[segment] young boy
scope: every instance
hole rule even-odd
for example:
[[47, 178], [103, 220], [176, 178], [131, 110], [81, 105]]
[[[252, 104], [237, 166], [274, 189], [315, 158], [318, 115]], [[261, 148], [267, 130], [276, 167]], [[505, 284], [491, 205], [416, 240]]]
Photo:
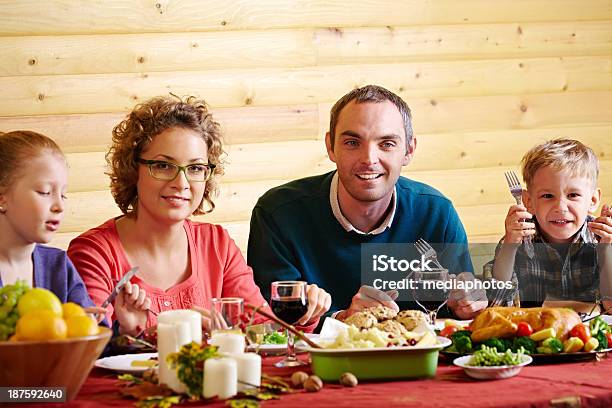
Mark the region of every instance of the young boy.
[[[517, 282], [522, 306], [540, 305], [547, 299], [592, 302], [599, 297], [608, 299], [612, 285], [612, 212], [608, 205], [603, 205], [600, 217], [596, 218], [588, 215], [597, 209], [602, 194], [597, 185], [599, 166], [597, 158], [593, 151], [579, 141], [566, 139], [555, 139], [532, 148], [522, 159], [522, 174], [527, 186], [522, 195], [524, 205], [511, 205], [505, 220], [505, 235], [496, 249], [496, 255], [492, 263], [492, 276], [497, 280]], [[532, 257], [525, 250], [524, 237], [531, 237], [535, 251]]]

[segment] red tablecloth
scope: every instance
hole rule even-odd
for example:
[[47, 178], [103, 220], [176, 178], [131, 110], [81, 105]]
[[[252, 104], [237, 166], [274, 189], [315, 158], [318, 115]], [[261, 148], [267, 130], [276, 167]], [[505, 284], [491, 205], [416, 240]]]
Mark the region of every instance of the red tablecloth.
[[[385, 407], [521, 407], [549, 407], [553, 406], [612, 407], [612, 352], [600, 361], [592, 361], [550, 365], [528, 366], [517, 376], [509, 379], [494, 381], [483, 381], [473, 380], [466, 376], [461, 368], [441, 363], [434, 378], [423, 380], [361, 383], [356, 388], [347, 388], [334, 384], [327, 384], [319, 393], [308, 393], [301, 391], [288, 395], [283, 395], [280, 400], [267, 401], [262, 404], [267, 407], [289, 406], [294, 407], [358, 407], [362, 406]], [[75, 400], [67, 404], [56, 405], [64, 407], [79, 407], [126, 406], [133, 405], [133, 401], [121, 398], [118, 390], [116, 376], [96, 368], [90, 375]], [[263, 371], [272, 375], [289, 376], [295, 369], [276, 369], [272, 364], [279, 358], [265, 358]], [[212, 404], [205, 404], [208, 408], [226, 406], [222, 401]], [[204, 404], [189, 403], [185, 406], [193, 407]]]

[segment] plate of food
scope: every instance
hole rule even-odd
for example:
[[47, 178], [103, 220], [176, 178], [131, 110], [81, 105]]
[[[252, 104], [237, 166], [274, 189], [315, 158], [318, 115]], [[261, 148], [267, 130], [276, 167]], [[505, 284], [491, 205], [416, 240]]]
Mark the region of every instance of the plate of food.
[[455, 358], [453, 364], [464, 369], [465, 373], [469, 376], [475, 379], [486, 380], [506, 379], [517, 375], [521, 371], [523, 367], [529, 364], [533, 361], [531, 356], [523, 353], [521, 349], [517, 354], [507, 350], [503, 353], [499, 353], [496, 349], [485, 346], [471, 355]]
[[260, 334], [256, 335], [255, 340], [248, 345], [247, 350], [267, 354], [281, 354], [287, 350], [287, 339], [285, 334], [279, 331], [270, 331], [264, 334]]
[[96, 360], [94, 366], [100, 368], [106, 369], [121, 373], [138, 374], [157, 366], [158, 362], [158, 353], [139, 353], [137, 354], [126, 354], [107, 357]]
[[602, 317], [596, 317], [587, 322], [583, 323], [577, 313], [567, 308], [535, 308], [494, 307], [485, 310], [475, 318], [468, 330], [448, 330], [445, 335], [452, 340], [452, 345], [440, 353], [444, 356], [452, 359], [475, 352], [484, 345], [495, 348], [499, 352], [511, 351], [516, 352], [522, 348], [526, 354], [530, 355], [536, 363], [555, 363], [593, 359], [602, 353], [612, 352], [612, 329]]
[[381, 306], [367, 309], [350, 316], [344, 323], [328, 317], [324, 322], [320, 337], [314, 340], [321, 348], [311, 347], [301, 344], [297, 346], [300, 350], [310, 353], [313, 372], [326, 381], [337, 381], [344, 372], [351, 372], [361, 380], [384, 380], [431, 377], [435, 375], [438, 361], [438, 351], [451, 344], [451, 340], [436, 335], [432, 328], [428, 326], [426, 316], [420, 311], [404, 311], [398, 313], [390, 309]]

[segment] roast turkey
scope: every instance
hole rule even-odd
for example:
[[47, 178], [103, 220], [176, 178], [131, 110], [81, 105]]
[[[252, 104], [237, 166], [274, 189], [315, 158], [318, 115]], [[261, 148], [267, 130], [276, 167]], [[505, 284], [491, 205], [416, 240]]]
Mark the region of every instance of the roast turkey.
[[518, 322], [527, 322], [532, 328], [534, 332], [544, 329], [550, 328], [554, 328], [556, 333], [556, 337], [562, 341], [568, 338], [569, 331], [576, 325], [581, 323], [581, 319], [574, 310], [566, 308], [549, 308], [545, 307], [533, 308], [499, 307], [493, 307], [485, 310], [478, 315], [473, 321], [470, 326], [472, 332], [471, 339], [475, 342], [481, 342], [494, 337], [500, 338], [516, 336]]

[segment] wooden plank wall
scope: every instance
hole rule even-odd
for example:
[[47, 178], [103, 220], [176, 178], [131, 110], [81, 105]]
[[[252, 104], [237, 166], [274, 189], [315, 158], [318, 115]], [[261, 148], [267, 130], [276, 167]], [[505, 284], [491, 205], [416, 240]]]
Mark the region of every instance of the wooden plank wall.
[[385, 0], [289, 1], [117, 0], [78, 2], [68, 0], [2, 0], [0, 4], [0, 130], [35, 129], [54, 137], [66, 152], [71, 166], [69, 212], [53, 244], [64, 248], [75, 235], [119, 213], [109, 193], [104, 158], [112, 128], [134, 104], [159, 94], [197, 95], [209, 101], [226, 132], [228, 163], [215, 212], [201, 219], [225, 225], [240, 246], [245, 251], [250, 213], [258, 197], [268, 189], [291, 179], [320, 173], [333, 168], [325, 153], [323, 141], [332, 102], [352, 88], [371, 83], [381, 84], [400, 94], [412, 107], [418, 143], [417, 157], [403, 174], [437, 187], [454, 201], [472, 242], [495, 242], [503, 232], [503, 218], [512, 200], [505, 186], [503, 171], [516, 169], [523, 153], [538, 141], [561, 136], [580, 139], [594, 148], [601, 160], [600, 184], [609, 202], [612, 196], [612, 3], [608, 0]]

